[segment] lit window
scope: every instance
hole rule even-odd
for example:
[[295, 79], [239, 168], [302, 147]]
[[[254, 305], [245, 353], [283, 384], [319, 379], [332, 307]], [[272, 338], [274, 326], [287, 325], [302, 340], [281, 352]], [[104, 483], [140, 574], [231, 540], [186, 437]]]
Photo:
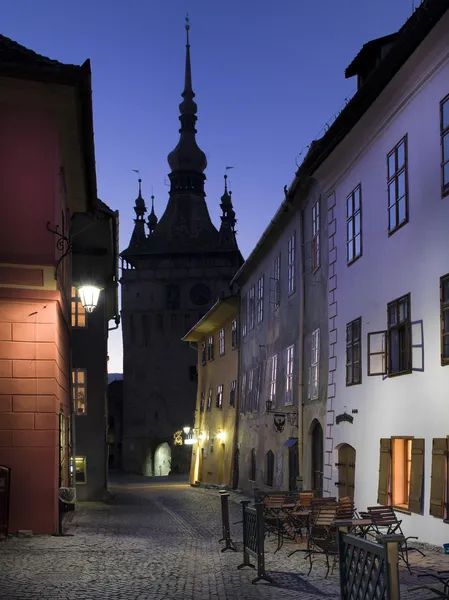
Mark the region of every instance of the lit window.
[[440, 127], [441, 137], [442, 159], [441, 167], [442, 173], [442, 195], [446, 195], [449, 191], [449, 97], [446, 97], [440, 104]]
[[254, 329], [255, 323], [255, 285], [252, 285], [249, 291], [249, 321], [248, 326], [249, 330], [250, 330]]
[[233, 380], [230, 385], [230, 395], [229, 404], [231, 407], [235, 407], [236, 397], [236, 393], [237, 381], [235, 380]]
[[87, 461], [86, 457], [75, 457], [75, 480], [76, 484], [87, 484]]
[[258, 323], [262, 322], [264, 314], [264, 276], [259, 278], [257, 285], [257, 321]]
[[84, 415], [87, 413], [86, 392], [86, 385], [87, 373], [86, 369], [72, 369], [72, 394], [75, 411], [75, 415]]
[[207, 406], [207, 410], [210, 411], [212, 406], [212, 388], [210, 388], [208, 392]]
[[392, 439], [393, 461], [392, 484], [392, 501], [394, 506], [402, 507], [408, 509], [410, 490], [411, 461], [412, 457], [412, 439]]
[[292, 294], [295, 290], [295, 270], [296, 248], [296, 238], [295, 233], [291, 236], [288, 242], [288, 294]]
[[286, 370], [285, 405], [293, 405], [293, 383], [294, 361], [294, 346], [290, 346], [286, 352]]
[[408, 206], [407, 183], [407, 140], [405, 136], [388, 155], [387, 159], [388, 197], [388, 230], [390, 234], [408, 221]]
[[347, 324], [346, 329], [346, 385], [348, 386], [362, 383], [361, 382], [361, 318], [359, 318]]
[[270, 360], [270, 380], [269, 399], [272, 403], [272, 407], [275, 407], [276, 403], [276, 393], [277, 373], [277, 369], [278, 355], [273, 355]]
[[208, 360], [211, 361], [214, 359], [214, 340], [213, 336], [210, 336], [208, 339]]
[[205, 401], [205, 393], [203, 392], [201, 392], [200, 399], [200, 412], [202, 412], [204, 411]]
[[320, 265], [320, 210], [319, 199], [312, 207], [312, 249], [311, 251], [312, 271], [315, 271]]
[[225, 353], [225, 331], [222, 327], [219, 332], [219, 353], [220, 355], [224, 355]]
[[220, 409], [222, 408], [223, 400], [223, 385], [221, 384], [219, 385], [218, 385], [216, 401], [216, 406], [219, 410]]
[[83, 328], [87, 328], [87, 318], [85, 310], [81, 302], [78, 291], [75, 286], [71, 286], [71, 321], [72, 327]]
[[347, 262], [350, 263], [360, 257], [362, 253], [361, 211], [361, 185], [358, 185], [347, 198]]
[[231, 333], [231, 341], [232, 349], [236, 349], [237, 347], [238, 342], [237, 331], [237, 319], [232, 320]]
[[320, 347], [320, 329], [315, 329], [312, 334], [311, 355], [310, 377], [309, 386], [309, 397], [312, 399], [317, 399], [319, 396], [319, 369]]

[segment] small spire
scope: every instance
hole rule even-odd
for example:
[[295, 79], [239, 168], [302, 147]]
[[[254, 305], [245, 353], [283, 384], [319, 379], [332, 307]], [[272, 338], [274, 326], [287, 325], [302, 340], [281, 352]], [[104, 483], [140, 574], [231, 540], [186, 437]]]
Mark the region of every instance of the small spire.
[[140, 178], [138, 179], [139, 189], [139, 196], [137, 197], [141, 198], [142, 197], [141, 194], [141, 187], [142, 179]]
[[148, 211], [146, 207], [145, 202], [142, 196], [142, 190], [141, 186], [142, 182], [142, 180], [139, 176], [138, 183], [138, 196], [136, 200], [135, 201], [135, 205], [134, 209], [136, 214], [137, 219], [143, 219], [144, 214]]
[[148, 226], [150, 234], [150, 235], [153, 234], [156, 228], [158, 222], [158, 218], [157, 217], [154, 210], [154, 195], [151, 196], [152, 206], [151, 211], [149, 216], [148, 219]]

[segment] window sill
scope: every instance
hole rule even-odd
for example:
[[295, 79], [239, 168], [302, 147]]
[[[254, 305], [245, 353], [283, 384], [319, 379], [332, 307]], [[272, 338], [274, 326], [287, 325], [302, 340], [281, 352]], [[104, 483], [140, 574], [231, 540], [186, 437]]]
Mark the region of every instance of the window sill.
[[346, 387], [351, 387], [357, 385], [361, 385], [362, 381], [356, 381], [358, 382], [354, 382], [350, 383], [346, 382]]
[[402, 514], [412, 515], [411, 511], [409, 511], [408, 507], [403, 506], [399, 506], [393, 505], [392, 508], [396, 511]]
[[409, 221], [408, 216], [406, 219], [394, 228], [392, 230], [388, 231], [388, 235], [389, 237], [391, 236], [408, 223]]
[[442, 199], [448, 196], [449, 196], [449, 186], [445, 186], [441, 188], [443, 189], [442, 190], [441, 195]]
[[358, 256], [349, 261], [347, 261], [347, 267], [351, 266], [352, 265], [359, 260], [362, 256], [362, 254], [359, 254]]
[[387, 376], [388, 378], [392, 378], [404, 375], [411, 374], [412, 374], [412, 370], [411, 369], [409, 370], [402, 371], [400, 372], [388, 373]]

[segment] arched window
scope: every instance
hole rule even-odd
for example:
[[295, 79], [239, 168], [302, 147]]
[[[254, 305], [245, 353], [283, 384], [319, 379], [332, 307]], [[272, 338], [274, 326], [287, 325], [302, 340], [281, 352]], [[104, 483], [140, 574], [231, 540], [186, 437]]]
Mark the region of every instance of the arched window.
[[273, 487], [274, 477], [274, 453], [270, 450], [266, 453], [265, 468], [265, 484], [268, 486]]
[[249, 480], [254, 482], [256, 479], [256, 451], [254, 448], [251, 450], [250, 461], [250, 465]]

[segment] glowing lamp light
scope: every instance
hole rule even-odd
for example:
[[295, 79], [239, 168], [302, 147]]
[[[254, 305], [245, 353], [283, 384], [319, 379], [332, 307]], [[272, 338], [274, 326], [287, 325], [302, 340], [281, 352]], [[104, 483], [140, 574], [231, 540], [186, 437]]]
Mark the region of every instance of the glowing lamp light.
[[216, 436], [219, 441], [224, 442], [226, 438], [226, 432], [224, 431], [219, 431]]
[[199, 440], [203, 442], [206, 440], [206, 434], [205, 432], [201, 432], [200, 437], [199, 435]]
[[184, 428], [183, 426], [183, 432], [187, 435], [188, 435], [190, 431], [190, 427], [189, 426], [185, 426]]
[[101, 288], [94, 285], [81, 285], [78, 289], [80, 299], [82, 305], [87, 313], [92, 313], [95, 309], [97, 307]]

